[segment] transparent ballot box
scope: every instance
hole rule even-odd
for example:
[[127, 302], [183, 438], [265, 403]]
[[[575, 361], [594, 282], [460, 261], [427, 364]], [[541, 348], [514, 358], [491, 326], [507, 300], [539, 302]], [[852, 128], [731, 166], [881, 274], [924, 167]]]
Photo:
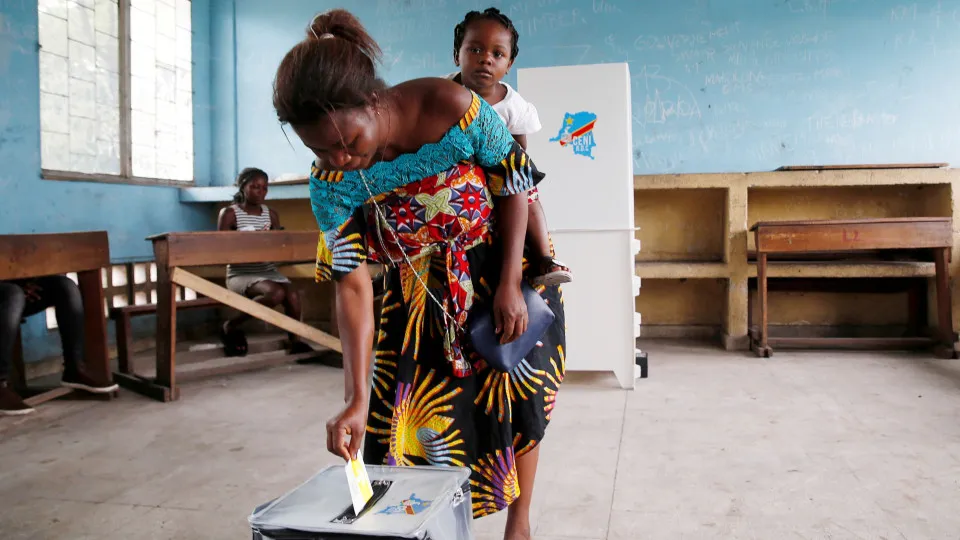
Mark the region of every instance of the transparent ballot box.
[[367, 470], [373, 487], [374, 495], [358, 515], [354, 512], [344, 466], [332, 466], [322, 470], [296, 489], [256, 509], [249, 518], [254, 540], [398, 540], [405, 539], [428, 540], [472, 540], [472, 508], [469, 479], [470, 469], [449, 467], [402, 467], [368, 466]]

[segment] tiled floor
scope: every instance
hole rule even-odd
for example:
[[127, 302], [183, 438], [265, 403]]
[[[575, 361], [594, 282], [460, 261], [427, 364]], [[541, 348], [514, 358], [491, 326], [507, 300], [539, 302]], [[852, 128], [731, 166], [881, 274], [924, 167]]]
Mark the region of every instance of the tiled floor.
[[[543, 451], [534, 504], [536, 539], [847, 539], [940, 539], [960, 537], [960, 515], [955, 511], [960, 489], [960, 361], [936, 361], [919, 354], [779, 353], [770, 361], [691, 345], [655, 344], [651, 346], [651, 378], [639, 381], [635, 393], [618, 390], [611, 375], [577, 375], [565, 382]], [[181, 402], [158, 404], [127, 393], [113, 403], [52, 403], [28, 420], [0, 420], [0, 528], [4, 539], [115, 538], [249, 539], [246, 517], [254, 506], [284, 492], [334, 460], [324, 452], [324, 423], [342, 397], [341, 371], [323, 367], [294, 366], [185, 386]], [[504, 515], [475, 522], [479, 539], [497, 539]]]

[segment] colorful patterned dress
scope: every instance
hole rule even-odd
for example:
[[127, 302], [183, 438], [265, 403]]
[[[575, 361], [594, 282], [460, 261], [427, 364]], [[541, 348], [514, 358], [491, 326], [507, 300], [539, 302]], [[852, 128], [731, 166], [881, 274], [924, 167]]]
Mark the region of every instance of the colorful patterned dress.
[[[509, 374], [492, 369], [472, 351], [468, 340], [456, 326], [466, 327], [467, 313], [476, 305], [492, 303], [501, 267], [501, 246], [491, 222], [495, 197], [526, 193], [542, 176], [487, 103], [475, 95], [470, 109], [440, 142], [423, 147], [412, 161], [403, 155], [378, 173], [403, 177], [404, 186], [374, 197], [374, 204], [365, 204], [339, 225], [322, 231], [318, 249], [317, 280], [341, 279], [367, 260], [384, 263], [399, 262], [397, 270], [390, 272], [377, 339], [364, 457], [367, 464], [460, 466], [472, 468], [473, 516], [479, 517], [501, 511], [520, 495], [515, 459], [535, 448], [544, 435], [565, 370], [565, 337], [562, 299], [558, 287], [539, 289], [557, 317], [534, 350]], [[327, 203], [313, 196], [329, 192], [329, 182], [347, 181], [352, 173], [311, 171], [311, 193], [315, 208]], [[446, 310], [449, 319], [425, 291], [423, 283]], [[373, 183], [371, 168], [363, 174]], [[401, 248], [413, 265], [406, 264]]]

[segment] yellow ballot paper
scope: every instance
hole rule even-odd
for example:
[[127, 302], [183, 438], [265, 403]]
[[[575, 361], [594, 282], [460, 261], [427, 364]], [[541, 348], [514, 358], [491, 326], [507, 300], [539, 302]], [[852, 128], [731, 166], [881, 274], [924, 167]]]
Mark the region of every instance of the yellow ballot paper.
[[362, 459], [358, 456], [356, 460], [351, 460], [345, 467], [350, 493], [355, 514], [359, 515], [367, 502], [372, 498], [373, 494], [372, 486]]

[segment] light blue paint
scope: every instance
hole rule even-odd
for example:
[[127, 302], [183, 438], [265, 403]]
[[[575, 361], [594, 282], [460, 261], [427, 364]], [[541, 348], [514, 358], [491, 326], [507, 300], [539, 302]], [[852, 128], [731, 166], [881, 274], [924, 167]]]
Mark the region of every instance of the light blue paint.
[[[180, 204], [178, 187], [152, 187], [43, 180], [40, 176], [39, 86], [37, 25], [38, 19], [36, 0], [0, 2], [0, 164], [0, 191], [3, 195], [3, 210], [0, 214], [0, 234], [68, 232], [73, 231], [106, 230], [109, 236], [112, 261], [119, 262], [153, 259], [152, 247], [145, 237], [167, 231], [206, 230], [215, 227], [212, 209], [209, 205]], [[210, 91], [209, 0], [194, 0], [195, 67], [194, 71], [196, 128], [195, 134], [196, 170], [198, 185], [210, 184]], [[32, 317], [23, 328], [27, 361], [58, 354], [60, 349], [56, 333], [47, 332], [42, 317]]]
[[209, 67], [211, 99], [211, 147], [214, 151], [211, 160], [210, 185], [219, 186], [230, 185], [239, 171], [237, 159], [238, 137], [236, 126], [237, 108], [235, 16], [233, 0], [210, 0], [210, 28], [211, 62]]
[[213, 119], [212, 78], [212, 69], [215, 61], [212, 55], [212, 25], [210, 0], [192, 0], [191, 10], [193, 72], [192, 82], [193, 88], [194, 122], [194, 145], [195, 153], [194, 158], [195, 180], [197, 186], [206, 186], [211, 184], [213, 173], [211, 129]]
[[[634, 158], [636, 174], [764, 171], [791, 164], [960, 161], [960, 103], [953, 95], [959, 82], [955, 67], [960, 59], [960, 0], [919, 0], [908, 4], [895, 0], [676, 0], [656, 3], [621, 0], [380, 0], [349, 3], [385, 50], [385, 76], [392, 83], [423, 76], [438, 76], [453, 71], [452, 40], [454, 26], [468, 10], [496, 6], [513, 19], [520, 33], [520, 56], [507, 82], [514, 82], [516, 68], [629, 61], [633, 80]], [[271, 101], [271, 87], [276, 67], [286, 51], [302, 37], [314, 13], [345, 4], [331, 1], [287, 0], [281, 4], [252, 0], [235, 0], [239, 153], [241, 163], [260, 166], [274, 175], [306, 172], [311, 156], [294, 137], [292, 149], [278, 129]]]

